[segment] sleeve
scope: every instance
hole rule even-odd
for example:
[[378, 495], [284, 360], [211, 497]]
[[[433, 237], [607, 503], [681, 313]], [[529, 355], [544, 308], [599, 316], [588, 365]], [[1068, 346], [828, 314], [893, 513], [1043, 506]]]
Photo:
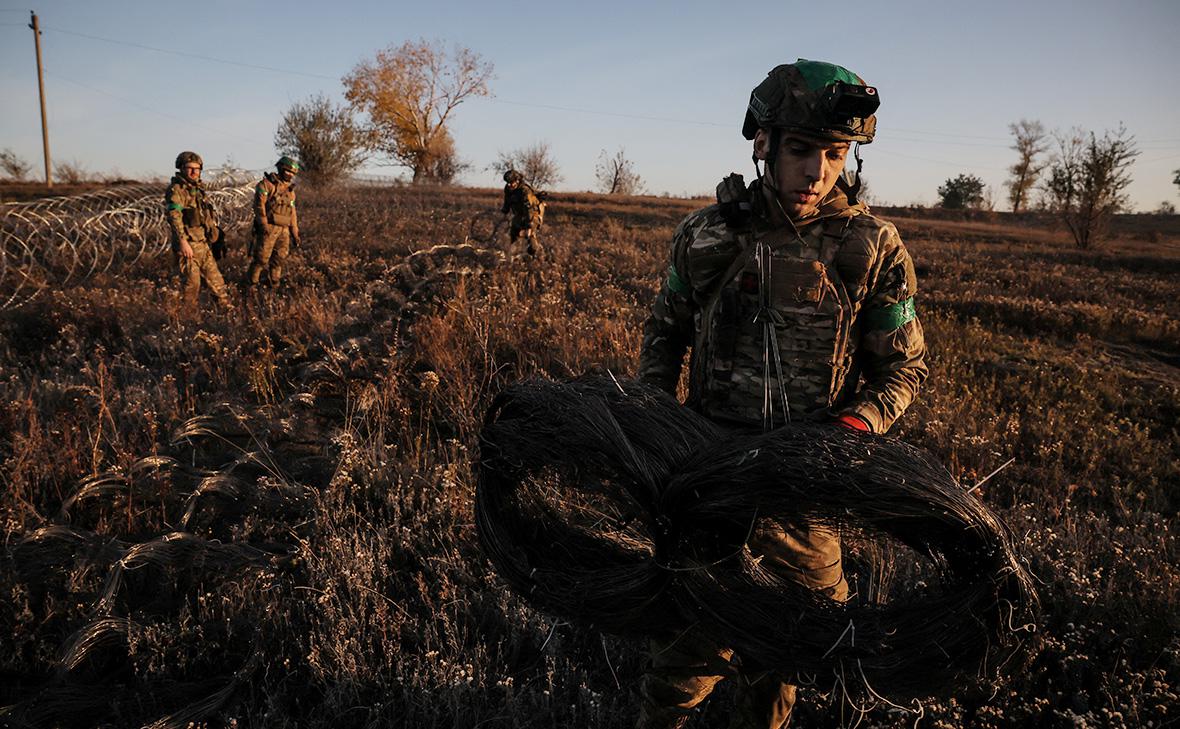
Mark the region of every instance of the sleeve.
[[510, 207], [510, 189], [507, 185], [504, 188], [504, 198], [501, 210], [501, 214], [508, 214]]
[[657, 386], [674, 395], [681, 373], [685, 353], [691, 344], [696, 305], [692, 295], [692, 288], [686, 277], [687, 261], [678, 251], [687, 251], [687, 227], [683, 222], [673, 237], [672, 252], [666, 273], [644, 325], [644, 338], [641, 346], [638, 379]]
[[267, 220], [265, 208], [266, 202], [269, 192], [264, 179], [258, 183], [255, 189], [253, 205], [254, 215], [254, 223], [255, 227], [265, 224]]
[[917, 283], [913, 262], [892, 224], [881, 229], [880, 265], [876, 267], [878, 273], [859, 314], [860, 334], [856, 355], [864, 383], [851, 404], [839, 412], [855, 415], [865, 421], [875, 433], [885, 433], [913, 402], [929, 371], [925, 363], [926, 349], [923, 331], [915, 306]]
[[298, 216], [296, 202], [296, 193], [294, 189], [291, 190], [291, 221], [290, 228], [292, 236], [299, 237], [299, 231]]
[[178, 184], [171, 184], [165, 194], [166, 217], [172, 233], [173, 249], [178, 251], [180, 242], [187, 240], [186, 232], [183, 220], [183, 212], [185, 208], [183, 190]]

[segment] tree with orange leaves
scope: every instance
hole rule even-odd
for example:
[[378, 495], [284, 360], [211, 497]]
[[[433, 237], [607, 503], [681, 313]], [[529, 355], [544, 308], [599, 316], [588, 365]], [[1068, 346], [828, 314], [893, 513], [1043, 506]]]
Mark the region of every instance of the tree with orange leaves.
[[374, 59], [361, 61], [343, 80], [346, 97], [355, 110], [367, 115], [369, 147], [395, 164], [411, 169], [414, 182], [448, 182], [462, 169], [447, 125], [455, 108], [469, 97], [490, 95], [489, 84], [494, 66], [469, 49], [458, 47], [449, 52], [439, 41], [418, 40], [379, 51]]

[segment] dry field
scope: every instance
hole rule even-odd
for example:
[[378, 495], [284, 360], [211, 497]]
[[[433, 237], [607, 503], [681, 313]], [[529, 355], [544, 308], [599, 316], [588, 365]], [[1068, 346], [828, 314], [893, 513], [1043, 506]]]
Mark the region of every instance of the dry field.
[[[521, 377], [634, 372], [644, 318], [674, 225], [700, 201], [560, 195], [551, 202], [544, 239], [554, 259], [543, 269], [461, 244], [488, 229], [482, 214], [500, 206], [496, 191], [353, 188], [303, 193], [304, 248], [290, 261], [290, 286], [223, 316], [182, 317], [163, 258], [99, 276], [0, 315], [0, 524], [0, 725], [43, 727], [228, 726], [259, 727], [629, 727], [643, 658], [638, 645], [536, 614], [503, 587], [478, 548], [473, 521], [473, 461], [482, 414], [496, 392]], [[927, 701], [921, 727], [1158, 727], [1180, 725], [1180, 230], [1175, 218], [1128, 217], [1103, 249], [1080, 253], [1043, 219], [939, 219], [899, 209], [895, 219], [920, 268], [920, 309], [931, 349], [932, 378], [897, 434], [935, 453], [963, 483], [974, 483], [1011, 457], [1016, 461], [978, 491], [1008, 521], [1039, 583], [1042, 647], [1031, 666], [993, 691]], [[831, 727], [837, 709], [812, 691], [793, 726]], [[860, 726], [913, 727], [915, 718], [879, 707]], [[727, 701], [710, 704], [692, 726], [725, 727]], [[238, 281], [246, 270], [242, 240], [223, 270]]]

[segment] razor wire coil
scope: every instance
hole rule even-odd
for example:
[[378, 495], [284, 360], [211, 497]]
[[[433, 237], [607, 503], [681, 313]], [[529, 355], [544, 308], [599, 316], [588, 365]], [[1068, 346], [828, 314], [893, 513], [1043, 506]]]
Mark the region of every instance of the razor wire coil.
[[[164, 186], [160, 184], [132, 184], [82, 194], [0, 205], [0, 310], [18, 307], [30, 301], [47, 288], [60, 288], [108, 271], [122, 269], [167, 252], [170, 248], [168, 223], [162, 202]], [[218, 175], [208, 187], [207, 198], [219, 214], [220, 224], [228, 230], [245, 226], [250, 221], [253, 181], [241, 172]]]

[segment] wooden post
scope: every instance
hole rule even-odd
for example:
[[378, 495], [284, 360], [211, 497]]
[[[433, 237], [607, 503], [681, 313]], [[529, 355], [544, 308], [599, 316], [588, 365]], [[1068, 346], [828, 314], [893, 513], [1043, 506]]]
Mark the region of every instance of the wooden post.
[[51, 188], [53, 184], [46, 111], [46, 106], [43, 76], [39, 25], [37, 15], [31, 10], [31, 22], [29, 26], [34, 31], [38, 81], [39, 88], [45, 174], [46, 186]]

